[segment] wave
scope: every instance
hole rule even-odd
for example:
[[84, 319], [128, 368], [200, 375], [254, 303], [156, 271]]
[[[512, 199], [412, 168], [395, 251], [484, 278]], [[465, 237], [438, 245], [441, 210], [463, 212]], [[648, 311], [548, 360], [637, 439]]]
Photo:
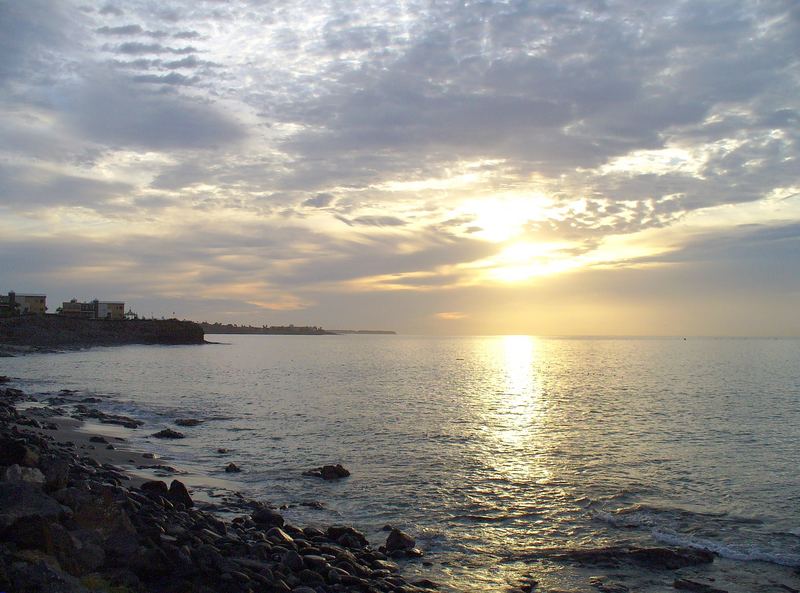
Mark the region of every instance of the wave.
[[766, 550], [755, 545], [727, 544], [708, 539], [689, 536], [667, 531], [653, 530], [652, 534], [657, 541], [671, 545], [709, 551], [728, 559], [739, 561], [760, 561], [795, 568], [800, 568], [800, 555], [791, 553]]

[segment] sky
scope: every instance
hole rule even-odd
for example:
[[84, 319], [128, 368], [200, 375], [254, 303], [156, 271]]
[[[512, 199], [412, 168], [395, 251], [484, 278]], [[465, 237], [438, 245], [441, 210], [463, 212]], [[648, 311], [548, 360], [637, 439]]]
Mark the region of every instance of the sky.
[[800, 336], [800, 3], [793, 0], [643, 2], [630, 0], [543, 1], [291, 0], [129, 0], [91, 1], [0, 0], [0, 291], [46, 292], [50, 311], [69, 298], [124, 301], [140, 314], [259, 325], [287, 324], [439, 334]]

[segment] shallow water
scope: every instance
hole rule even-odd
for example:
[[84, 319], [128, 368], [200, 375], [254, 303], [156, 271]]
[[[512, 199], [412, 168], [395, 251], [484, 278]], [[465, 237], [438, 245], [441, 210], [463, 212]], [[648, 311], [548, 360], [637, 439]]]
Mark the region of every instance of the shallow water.
[[[498, 590], [531, 573], [544, 587], [589, 591], [588, 576], [602, 572], [535, 560], [541, 550], [630, 543], [641, 545], [695, 545], [721, 554], [713, 569], [686, 574], [716, 579], [730, 590], [780, 590], [781, 584], [800, 589], [800, 389], [800, 339], [545, 339], [522, 336], [459, 338], [388, 336], [208, 336], [230, 344], [180, 347], [122, 347], [0, 360], [0, 373], [22, 378], [29, 390], [77, 389], [104, 396], [104, 409], [147, 419], [138, 440], [179, 418], [196, 417], [206, 421], [196, 428], [180, 428], [186, 440], [156, 443], [186, 468], [222, 477], [224, 464], [233, 460], [246, 471], [232, 476], [244, 493], [280, 505], [292, 505], [286, 514], [300, 524], [351, 522], [379, 542], [386, 522], [416, 534], [430, 567], [413, 562], [407, 569], [464, 591]], [[617, 574], [635, 591], [669, 591], [675, 574]], [[309, 467], [341, 461], [354, 475], [338, 483], [301, 476]], [[324, 509], [301, 506], [300, 502], [322, 501]], [[218, 446], [231, 451], [220, 457]]]

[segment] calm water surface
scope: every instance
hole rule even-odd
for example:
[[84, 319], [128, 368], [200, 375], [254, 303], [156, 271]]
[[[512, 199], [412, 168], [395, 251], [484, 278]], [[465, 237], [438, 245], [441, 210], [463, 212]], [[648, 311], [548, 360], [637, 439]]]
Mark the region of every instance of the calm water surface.
[[[201, 427], [181, 429], [189, 438], [156, 446], [196, 473], [224, 476], [223, 465], [232, 459], [246, 471], [235, 476], [237, 487], [250, 496], [292, 506], [286, 514], [299, 524], [346, 522], [363, 529], [374, 543], [382, 540], [381, 526], [389, 522], [415, 534], [433, 567], [411, 564], [407, 569], [465, 591], [500, 590], [533, 573], [545, 587], [587, 591], [588, 574], [574, 567], [532, 560], [542, 549], [595, 547], [602, 544], [693, 545], [720, 553], [712, 576], [733, 590], [770, 590], [768, 582], [800, 587], [800, 372], [800, 339], [543, 339], [524, 336], [459, 338], [388, 336], [208, 336], [230, 344], [193, 347], [124, 347], [0, 360], [0, 373], [22, 378], [25, 387], [42, 392], [68, 388], [109, 396], [105, 409], [136, 415], [149, 422], [132, 437], [141, 446], [148, 434], [182, 416], [205, 419]], [[307, 468], [341, 461], [354, 476], [330, 484], [300, 475]], [[674, 575], [621, 575], [635, 591], [670, 591]], [[299, 505], [310, 500], [324, 503], [322, 510]], [[219, 446], [231, 450], [223, 459], [215, 452]]]

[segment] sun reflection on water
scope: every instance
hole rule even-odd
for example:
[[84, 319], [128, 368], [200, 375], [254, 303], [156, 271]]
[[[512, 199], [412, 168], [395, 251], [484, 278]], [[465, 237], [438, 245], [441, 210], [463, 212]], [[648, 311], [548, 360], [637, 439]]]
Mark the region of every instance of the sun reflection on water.
[[540, 430], [546, 417], [545, 399], [539, 374], [541, 347], [536, 337], [518, 335], [501, 337], [492, 342], [487, 356], [494, 375], [494, 389], [483, 392], [480, 404], [483, 418], [483, 434], [487, 461], [499, 478], [519, 484], [524, 484], [549, 479], [549, 470], [538, 461], [542, 447]]

